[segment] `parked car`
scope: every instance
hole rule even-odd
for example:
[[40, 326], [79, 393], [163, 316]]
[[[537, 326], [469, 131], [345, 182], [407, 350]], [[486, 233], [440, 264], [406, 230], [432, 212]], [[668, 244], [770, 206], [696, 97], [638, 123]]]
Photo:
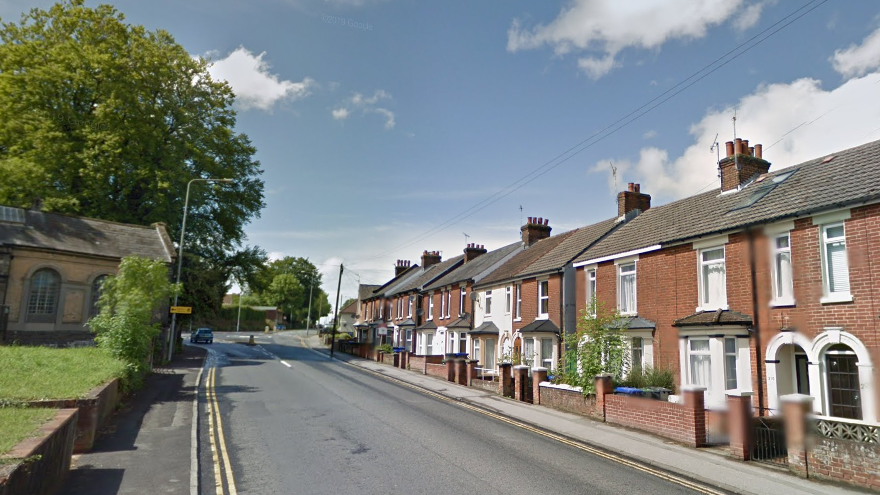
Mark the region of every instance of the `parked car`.
[[198, 328], [191, 334], [190, 341], [192, 343], [198, 343], [199, 341], [203, 341], [208, 344], [211, 344], [213, 341], [213, 334], [212, 329], [208, 328]]

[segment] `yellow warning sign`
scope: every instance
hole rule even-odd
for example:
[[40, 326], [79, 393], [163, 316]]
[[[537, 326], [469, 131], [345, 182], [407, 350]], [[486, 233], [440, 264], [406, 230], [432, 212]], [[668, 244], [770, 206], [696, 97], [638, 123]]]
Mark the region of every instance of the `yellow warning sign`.
[[175, 314], [191, 314], [192, 312], [192, 307], [182, 306], [171, 306], [170, 313]]

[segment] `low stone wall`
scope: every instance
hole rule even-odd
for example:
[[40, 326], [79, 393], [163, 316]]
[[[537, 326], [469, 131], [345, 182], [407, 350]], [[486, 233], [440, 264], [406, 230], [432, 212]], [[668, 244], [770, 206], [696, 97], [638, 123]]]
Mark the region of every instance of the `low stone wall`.
[[425, 368], [425, 374], [441, 378], [447, 381], [448, 377], [448, 369], [446, 364], [442, 364], [426, 363]]
[[706, 417], [703, 407], [695, 408], [677, 404], [644, 398], [607, 394], [604, 397], [606, 422], [634, 428], [668, 438], [692, 447], [701, 447], [705, 442], [705, 427]]
[[13, 344], [17, 345], [55, 347], [63, 348], [70, 347], [86, 347], [95, 345], [94, 340], [95, 335], [88, 330], [74, 331], [24, 331], [8, 330], [4, 344], [9, 345]]
[[595, 393], [585, 396], [580, 388], [572, 387], [565, 385], [555, 385], [545, 382], [540, 384], [540, 404], [546, 406], [563, 411], [586, 416], [602, 421], [604, 418], [604, 414], [600, 405], [598, 407]]
[[875, 490], [880, 490], [880, 445], [847, 440], [835, 439], [820, 436], [810, 435], [807, 440], [808, 450], [808, 472], [810, 477], [843, 482]]
[[381, 362], [384, 364], [390, 365], [394, 365], [394, 354], [391, 354], [383, 353], [381, 354], [382, 358]]
[[419, 355], [409, 354], [409, 370], [416, 371], [426, 374], [426, 364], [440, 364], [443, 360], [444, 356]]
[[63, 409], [58, 411], [54, 418], [40, 428], [37, 436], [24, 440], [2, 458], [7, 459], [24, 459], [20, 462], [6, 463], [0, 462], [0, 495], [51, 495], [60, 489], [69, 470], [76, 435], [77, 409]]
[[60, 409], [61, 408], [75, 408], [79, 410], [74, 453], [81, 453], [89, 451], [93, 447], [97, 432], [117, 407], [120, 399], [118, 378], [91, 390], [84, 398], [78, 399], [50, 400], [31, 401], [27, 405], [31, 407]]
[[473, 379], [475, 380], [471, 380], [470, 385], [472, 388], [476, 388], [494, 393], [498, 393], [499, 389], [499, 382], [491, 380]]

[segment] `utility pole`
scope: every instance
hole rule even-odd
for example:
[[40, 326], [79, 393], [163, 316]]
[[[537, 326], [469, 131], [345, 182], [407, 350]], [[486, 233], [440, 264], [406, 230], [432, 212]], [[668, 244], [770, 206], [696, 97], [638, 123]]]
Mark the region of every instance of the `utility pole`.
[[236, 328], [236, 332], [240, 332], [240, 324], [241, 310], [242, 304], [243, 290], [243, 286], [239, 280], [240, 291], [238, 305], [238, 311]]
[[338, 325], [339, 304], [339, 300], [341, 288], [341, 281], [343, 273], [343, 265], [344, 264], [340, 263], [339, 279], [338, 281], [337, 292], [333, 330], [331, 336], [331, 342], [330, 357], [333, 357], [335, 342], [335, 338]]
[[311, 307], [312, 297], [312, 293], [313, 289], [314, 281], [310, 284], [310, 291], [308, 308], [307, 323], [307, 337], [309, 333], [310, 317]]

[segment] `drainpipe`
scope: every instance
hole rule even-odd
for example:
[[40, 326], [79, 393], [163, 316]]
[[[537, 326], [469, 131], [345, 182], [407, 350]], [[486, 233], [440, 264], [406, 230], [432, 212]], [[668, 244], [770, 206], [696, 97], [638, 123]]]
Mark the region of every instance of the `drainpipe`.
[[754, 233], [752, 229], [747, 230], [749, 249], [749, 258], [751, 286], [753, 324], [756, 347], [756, 368], [758, 387], [758, 406], [759, 416], [763, 416], [765, 411], [764, 398], [763, 355], [759, 322], [758, 300], [757, 289], [754, 238]]

